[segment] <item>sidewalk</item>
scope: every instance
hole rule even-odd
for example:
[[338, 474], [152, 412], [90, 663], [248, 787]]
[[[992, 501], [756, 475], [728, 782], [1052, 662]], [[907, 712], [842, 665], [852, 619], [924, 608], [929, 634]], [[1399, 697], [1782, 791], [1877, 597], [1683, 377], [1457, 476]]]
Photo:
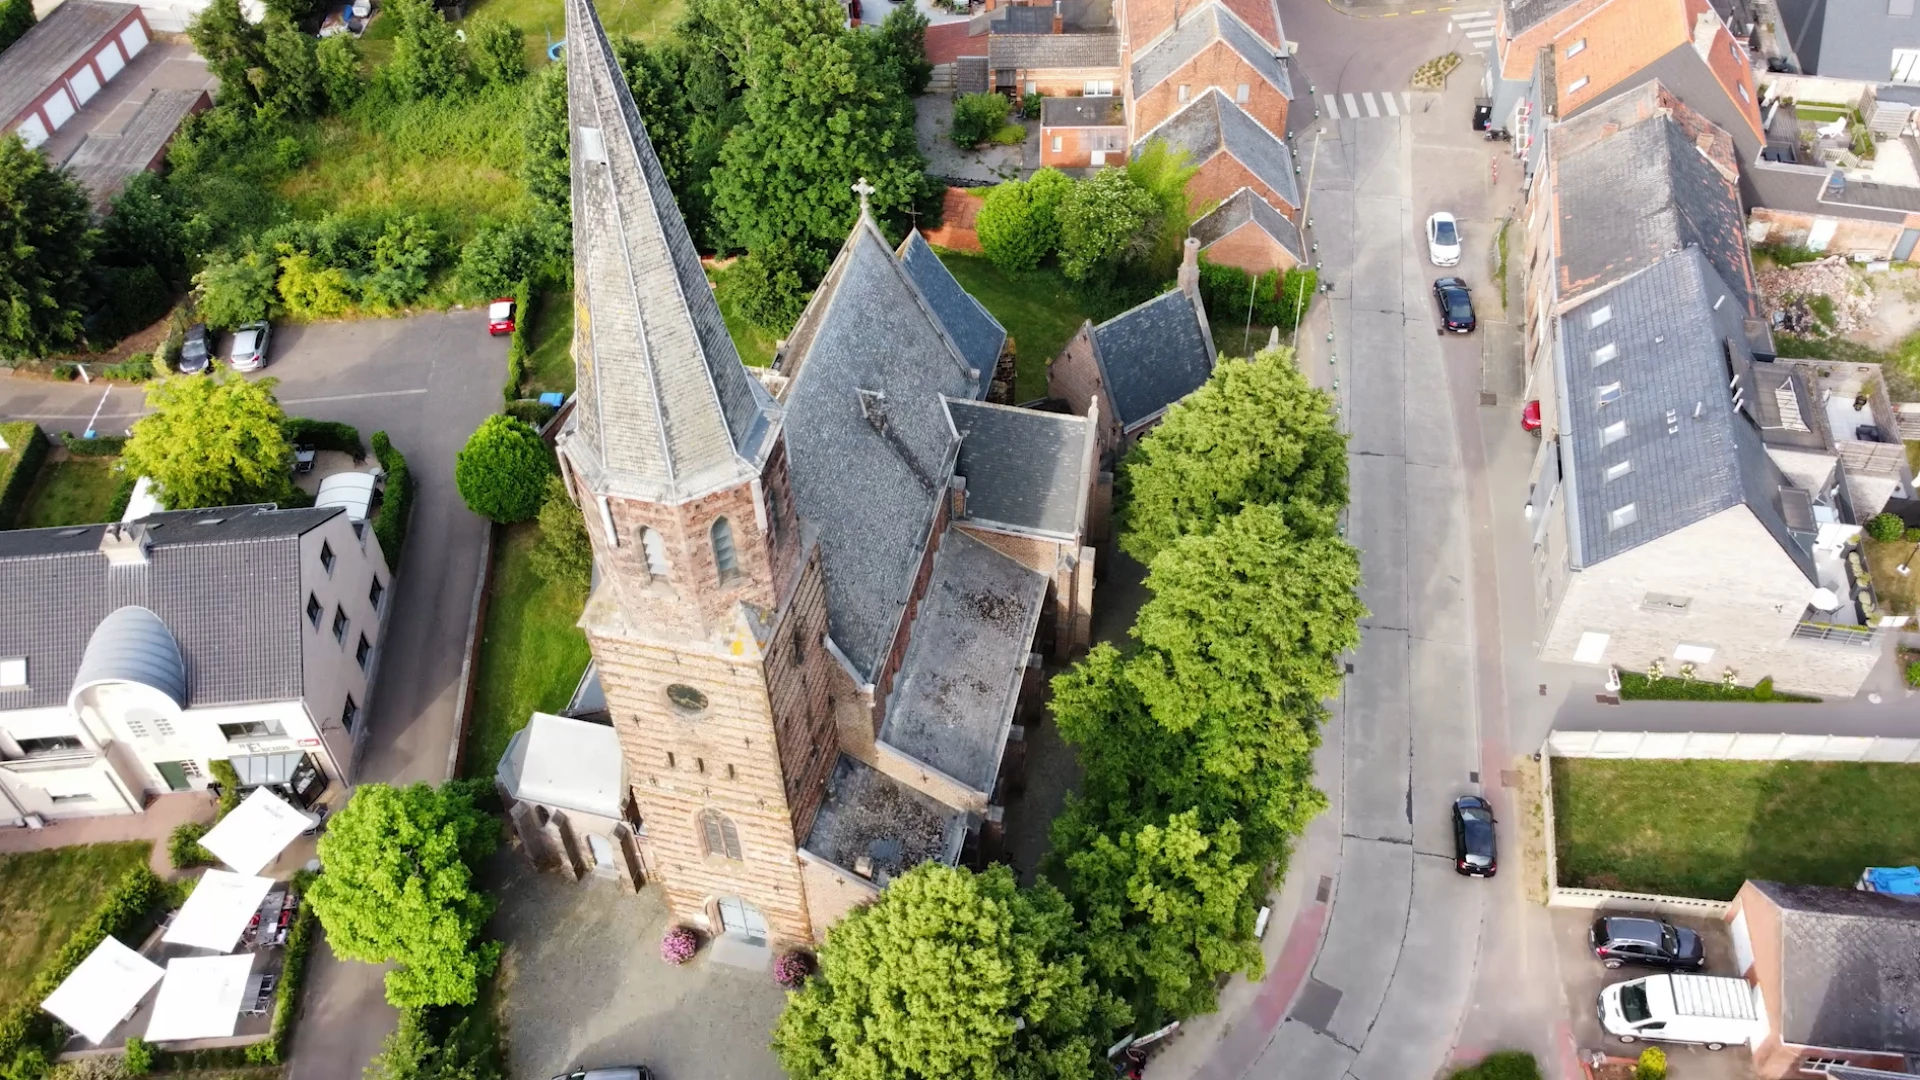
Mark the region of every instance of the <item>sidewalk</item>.
[[154, 843], [149, 862], [156, 874], [166, 878], [174, 871], [167, 854], [167, 839], [175, 828], [188, 822], [213, 823], [217, 809], [217, 803], [203, 792], [184, 792], [157, 796], [148, 803], [144, 813], [73, 819], [51, 823], [40, 829], [22, 828], [0, 830], [0, 854], [43, 850], [75, 845], [146, 840]]

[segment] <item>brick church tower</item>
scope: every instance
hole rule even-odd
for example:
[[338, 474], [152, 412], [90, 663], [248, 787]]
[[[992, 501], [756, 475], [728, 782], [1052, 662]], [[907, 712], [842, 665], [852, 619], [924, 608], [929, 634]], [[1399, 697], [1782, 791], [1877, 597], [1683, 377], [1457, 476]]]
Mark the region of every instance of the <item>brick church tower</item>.
[[827, 692], [826, 615], [818, 560], [803, 557], [802, 528], [789, 493], [782, 409], [742, 365], [591, 0], [567, 0], [566, 17], [575, 271], [577, 401], [559, 448], [569, 488], [584, 514], [595, 551], [597, 581], [580, 623], [588, 637], [620, 741], [652, 876], [662, 883], [676, 919], [751, 940], [810, 940], [813, 930], [795, 851], [810, 828], [834, 763], [836, 738]]

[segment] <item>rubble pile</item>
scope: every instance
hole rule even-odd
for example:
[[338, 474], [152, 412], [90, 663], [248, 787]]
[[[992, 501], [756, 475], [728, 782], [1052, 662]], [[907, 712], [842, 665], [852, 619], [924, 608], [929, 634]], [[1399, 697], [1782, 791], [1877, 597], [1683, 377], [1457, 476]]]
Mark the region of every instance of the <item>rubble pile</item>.
[[1834, 324], [1828, 331], [1842, 336], [1865, 326], [1873, 311], [1875, 296], [1870, 286], [1856, 274], [1845, 256], [1837, 255], [1789, 267], [1771, 269], [1758, 273], [1758, 284], [1767, 310], [1781, 312], [1784, 318], [1780, 328], [1799, 333], [1813, 333], [1816, 321], [1804, 298], [1814, 295], [1825, 295], [1833, 301]]

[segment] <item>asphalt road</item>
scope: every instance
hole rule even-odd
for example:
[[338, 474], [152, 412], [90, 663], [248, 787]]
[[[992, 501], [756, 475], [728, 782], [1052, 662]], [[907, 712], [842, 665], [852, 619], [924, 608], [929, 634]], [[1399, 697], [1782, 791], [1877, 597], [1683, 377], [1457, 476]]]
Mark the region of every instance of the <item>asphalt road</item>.
[[[384, 429], [412, 467], [417, 492], [407, 544], [403, 554], [374, 697], [365, 709], [372, 726], [355, 766], [355, 780], [395, 783], [443, 780], [454, 731], [455, 697], [487, 523], [466, 509], [453, 485], [453, 459], [471, 431], [499, 405], [507, 339], [489, 339], [481, 310], [275, 329], [269, 366], [255, 378], [276, 378], [279, 401], [290, 415], [350, 423], [365, 437]], [[340, 1080], [358, 1076], [396, 1020], [382, 993], [380, 969], [364, 964], [341, 964], [322, 946], [311, 969], [290, 1074], [293, 1080]], [[0, 418], [36, 420], [49, 431], [87, 429], [117, 434], [143, 415], [145, 398], [140, 388], [115, 388], [0, 378]]]

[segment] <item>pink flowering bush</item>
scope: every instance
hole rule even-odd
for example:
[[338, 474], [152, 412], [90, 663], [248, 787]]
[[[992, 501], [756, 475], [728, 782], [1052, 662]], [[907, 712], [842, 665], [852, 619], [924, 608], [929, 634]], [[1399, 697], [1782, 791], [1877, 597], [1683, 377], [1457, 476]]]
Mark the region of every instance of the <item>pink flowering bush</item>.
[[813, 958], [809, 953], [798, 951], [791, 951], [783, 954], [777, 959], [773, 969], [774, 978], [781, 987], [790, 990], [798, 990], [813, 972]]
[[682, 926], [676, 926], [668, 929], [663, 935], [661, 942], [661, 955], [663, 960], [676, 966], [684, 964], [695, 955], [699, 942], [696, 932], [690, 928]]

